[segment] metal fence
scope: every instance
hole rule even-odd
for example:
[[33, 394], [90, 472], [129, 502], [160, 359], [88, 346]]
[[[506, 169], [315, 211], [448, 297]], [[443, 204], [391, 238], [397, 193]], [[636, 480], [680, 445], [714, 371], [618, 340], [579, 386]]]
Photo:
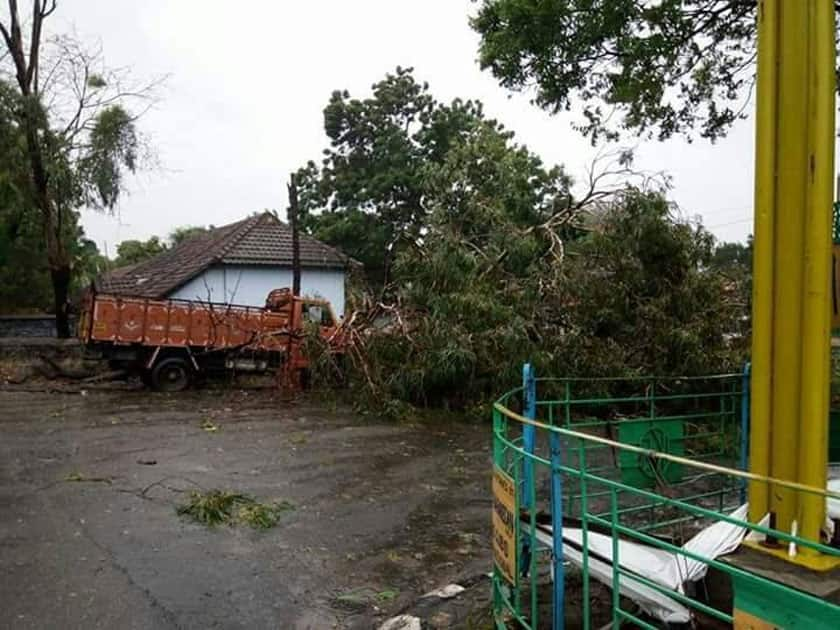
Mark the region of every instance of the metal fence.
[[[826, 491], [756, 476], [746, 472], [747, 374], [729, 374], [703, 378], [565, 379], [537, 379], [526, 365], [523, 386], [504, 394], [494, 405], [494, 553], [493, 602], [496, 627], [549, 628], [579, 627], [586, 629], [626, 623], [644, 628], [658, 628], [681, 622], [709, 628], [732, 624], [737, 610], [748, 611], [761, 596], [798, 602], [787, 610], [811, 610], [808, 627], [840, 628], [840, 606], [764, 577], [724, 557], [716, 558], [706, 548], [708, 526], [734, 538], [766, 539], [783, 549], [778, 553], [822, 554], [831, 559], [840, 558], [839, 550], [747, 521], [743, 507], [747, 480], [840, 499]], [[729, 593], [720, 593], [722, 583], [728, 585]]]

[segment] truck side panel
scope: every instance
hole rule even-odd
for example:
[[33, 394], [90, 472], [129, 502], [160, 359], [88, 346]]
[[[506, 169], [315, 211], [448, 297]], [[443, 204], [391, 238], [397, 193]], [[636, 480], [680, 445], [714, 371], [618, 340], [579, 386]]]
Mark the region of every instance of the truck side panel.
[[129, 299], [118, 302], [118, 307], [119, 323], [117, 335], [117, 340], [122, 343], [139, 343], [143, 341], [144, 337], [144, 330], [146, 317], [144, 301], [140, 300]]
[[153, 346], [220, 348], [247, 346], [263, 350], [285, 351], [288, 344], [289, 309], [277, 311], [219, 304], [206, 304], [171, 300], [153, 300], [141, 298], [128, 298], [106, 295], [96, 295], [85, 302], [85, 309], [80, 319], [91, 324], [80, 327], [80, 334], [85, 341], [95, 341]]
[[149, 301], [146, 310], [145, 335], [144, 342], [149, 345], [158, 346], [168, 344], [168, 321], [169, 311], [168, 304], [164, 302], [153, 301]]
[[116, 341], [119, 327], [119, 310], [116, 301], [110, 298], [96, 299], [93, 302], [93, 320], [91, 330], [91, 338], [98, 341]]
[[190, 330], [190, 317], [192, 308], [192, 304], [174, 307], [170, 303], [167, 309], [168, 316], [167, 323], [167, 340], [166, 345], [173, 346], [182, 347], [186, 346]]
[[212, 326], [210, 310], [202, 306], [195, 308], [191, 306], [189, 314], [188, 337], [188, 345], [195, 347], [222, 346], [218, 337], [218, 331]]

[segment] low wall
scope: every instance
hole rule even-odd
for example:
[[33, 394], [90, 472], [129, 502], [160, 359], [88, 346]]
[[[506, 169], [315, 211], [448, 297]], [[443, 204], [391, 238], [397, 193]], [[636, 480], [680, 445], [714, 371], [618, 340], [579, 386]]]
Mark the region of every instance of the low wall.
[[[0, 315], [0, 338], [13, 337], [55, 337], [55, 317], [51, 315]], [[70, 321], [71, 330], [75, 330], [76, 321], [72, 317]]]

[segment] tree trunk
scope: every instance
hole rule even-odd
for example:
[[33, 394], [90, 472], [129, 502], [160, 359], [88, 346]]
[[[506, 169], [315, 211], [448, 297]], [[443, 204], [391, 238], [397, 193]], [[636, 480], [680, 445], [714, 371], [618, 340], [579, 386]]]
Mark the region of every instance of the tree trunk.
[[67, 338], [71, 336], [71, 332], [69, 322], [69, 302], [68, 298], [71, 275], [71, 270], [68, 264], [50, 270], [53, 287], [55, 312], [56, 330], [57, 337], [62, 338]]
[[298, 214], [299, 210], [298, 201], [298, 193], [294, 174], [292, 174], [288, 186], [289, 203], [288, 218], [292, 234], [292, 278], [293, 282], [292, 291], [294, 296], [300, 295], [301, 274], [298, 221]]

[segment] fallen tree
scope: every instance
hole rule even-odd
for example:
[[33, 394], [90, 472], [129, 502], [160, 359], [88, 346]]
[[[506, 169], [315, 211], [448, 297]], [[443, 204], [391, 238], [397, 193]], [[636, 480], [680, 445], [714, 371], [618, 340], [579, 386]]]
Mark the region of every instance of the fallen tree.
[[[723, 275], [713, 264], [714, 238], [699, 225], [683, 221], [668, 200], [662, 180], [634, 172], [629, 152], [603, 156], [592, 167], [574, 196], [571, 179], [561, 167], [547, 167], [498, 123], [484, 117], [480, 104], [456, 101], [448, 107], [435, 102], [407, 71], [400, 70], [374, 86], [373, 98], [358, 100], [337, 91], [324, 113], [331, 146], [320, 169], [311, 163], [300, 173], [304, 226], [318, 237], [355, 254], [373, 257], [380, 262], [355, 291], [345, 326], [353, 343], [348, 366], [350, 384], [370, 399], [399, 411], [402, 405], [467, 410], [484, 404], [519, 380], [522, 362], [531, 361], [543, 375], [617, 376], [638, 373], [701, 374], [737, 367], [742, 355], [732, 333], [742, 332], [745, 302], [730, 295]], [[324, 352], [317, 363], [328, 379], [338, 369]], [[376, 250], [367, 249], [365, 234], [375, 235]]]

